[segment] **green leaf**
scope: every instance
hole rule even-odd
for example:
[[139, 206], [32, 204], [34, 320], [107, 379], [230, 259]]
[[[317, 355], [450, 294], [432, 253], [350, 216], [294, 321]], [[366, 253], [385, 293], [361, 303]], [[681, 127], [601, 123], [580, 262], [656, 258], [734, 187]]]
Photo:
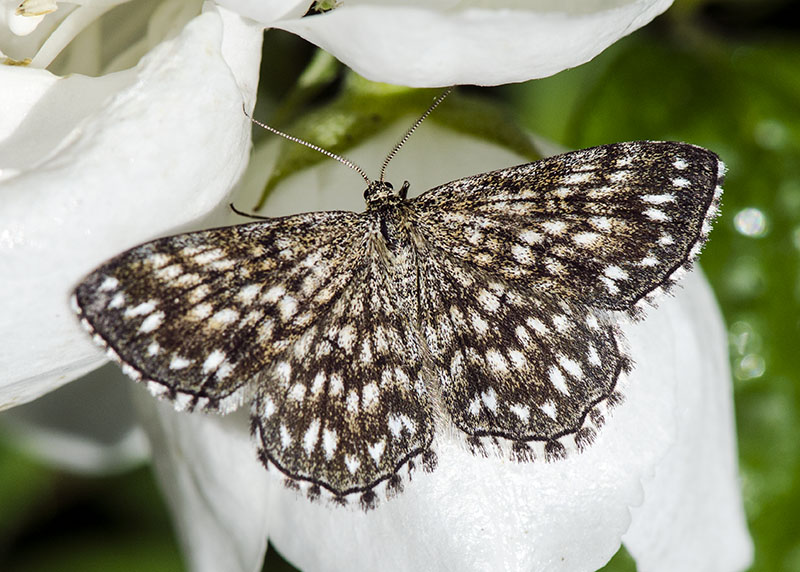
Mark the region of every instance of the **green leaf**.
[[[415, 119], [422, 114], [442, 91], [441, 89], [414, 89], [370, 82], [352, 73], [347, 78], [339, 95], [329, 103], [301, 115], [297, 121], [285, 129], [288, 133], [336, 154], [345, 155], [347, 151], [402, 119], [407, 118], [409, 128]], [[532, 159], [540, 158], [529, 137], [501, 107], [486, 99], [454, 93], [427, 119], [468, 135], [488, 140], [507, 147]], [[282, 142], [274, 169], [255, 208], [260, 208], [273, 188], [286, 177], [329, 158], [318, 152], [291, 141]], [[404, 134], [399, 131], [398, 139]]]

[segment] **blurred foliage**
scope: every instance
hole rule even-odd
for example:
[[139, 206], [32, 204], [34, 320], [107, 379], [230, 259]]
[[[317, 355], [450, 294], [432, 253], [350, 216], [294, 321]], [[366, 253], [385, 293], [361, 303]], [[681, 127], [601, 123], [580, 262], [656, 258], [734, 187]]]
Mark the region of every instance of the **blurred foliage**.
[[169, 517], [148, 468], [141, 468], [122, 475], [92, 478], [67, 474], [38, 465], [6, 444], [0, 443], [0, 566], [4, 572], [79, 572], [132, 571], [171, 572], [183, 569], [182, 558], [177, 549]]
[[[753, 572], [800, 571], [800, 375], [797, 346], [800, 335], [800, 40], [792, 0], [683, 0], [649, 26], [620, 41], [590, 63], [547, 79], [490, 90], [490, 94], [508, 102], [525, 128], [569, 148], [640, 139], [676, 139], [714, 149], [729, 167], [721, 216], [701, 259], [716, 292], [729, 327], [744, 500], [757, 551]], [[182, 570], [182, 562], [166, 510], [148, 470], [141, 469], [119, 476], [91, 479], [63, 474], [40, 466], [0, 443], [0, 569], [5, 570]], [[271, 30], [266, 35], [262, 78], [267, 76], [255, 115], [281, 127], [299, 118], [297, 135], [303, 136], [317, 128], [312, 104], [327, 96], [330, 101], [347, 91], [336, 63], [317, 55], [298, 38]], [[396, 88], [391, 91], [403, 114], [420, 110], [431, 96]], [[333, 143], [340, 150], [362, 139], [376, 126], [362, 124]], [[632, 559], [622, 550], [604, 570], [615, 572], [636, 570]], [[263, 570], [286, 571], [294, 569], [270, 549]], [[473, 97], [474, 91], [461, 90], [461, 99], [488, 110]], [[400, 114], [394, 112], [380, 117], [380, 127]], [[337, 105], [354, 107], [342, 98]]]
[[[800, 38], [774, 30], [747, 30], [746, 37], [727, 38], [696, 14], [678, 12], [612, 47], [589, 64], [550, 78], [506, 89], [527, 127], [572, 149], [616, 141], [644, 139], [674, 139], [693, 143], [715, 150], [728, 165], [722, 213], [700, 260], [715, 290], [729, 328], [744, 501], [757, 552], [753, 571], [800, 571], [800, 417], [800, 370], [798, 366], [800, 323]], [[631, 563], [612, 563], [607, 570], [632, 570]]]

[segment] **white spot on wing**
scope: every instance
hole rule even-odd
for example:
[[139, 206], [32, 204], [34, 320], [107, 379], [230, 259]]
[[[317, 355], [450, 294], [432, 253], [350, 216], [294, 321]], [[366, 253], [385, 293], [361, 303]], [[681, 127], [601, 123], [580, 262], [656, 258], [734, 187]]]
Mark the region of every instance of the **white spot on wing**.
[[236, 261], [229, 259], [223, 259], [221, 260], [216, 260], [209, 264], [210, 268], [215, 271], [223, 271], [228, 270], [232, 268], [236, 265]]
[[307, 455], [310, 455], [315, 447], [319, 439], [320, 421], [319, 419], [315, 418], [310, 424], [303, 437], [303, 447]]
[[509, 408], [522, 422], [527, 423], [529, 419], [530, 415], [530, 409], [528, 405], [512, 404]]
[[512, 245], [511, 251], [512, 255], [517, 262], [524, 264], [530, 264], [533, 259], [531, 255], [531, 249], [527, 247], [518, 244]]
[[122, 292], [118, 292], [113, 296], [108, 305], [108, 309], [114, 309], [119, 308], [125, 305], [125, 296]]
[[570, 327], [570, 323], [566, 316], [560, 314], [553, 316], [552, 321], [556, 328], [559, 332], [564, 333], [568, 331]]
[[235, 322], [239, 317], [239, 312], [230, 308], [225, 308], [216, 312], [210, 319], [208, 325], [214, 327], [226, 326]]
[[119, 286], [119, 282], [117, 278], [110, 276], [106, 276], [103, 281], [98, 288], [99, 291], [108, 291], [115, 290]]
[[478, 299], [486, 310], [490, 312], [494, 312], [498, 310], [500, 306], [499, 299], [495, 295], [488, 291], [484, 289], [482, 289], [479, 294]]
[[279, 430], [282, 449], [286, 449], [291, 445], [292, 441], [292, 437], [287, 427], [283, 424], [281, 424]]
[[669, 217], [662, 211], [654, 208], [650, 208], [642, 212], [643, 214], [652, 220], [661, 222], [670, 221]]
[[569, 395], [570, 393], [564, 377], [560, 369], [552, 365], [549, 371], [549, 379], [553, 386], [559, 391], [565, 395]]
[[196, 273], [190, 273], [186, 274], [183, 274], [175, 280], [174, 285], [182, 288], [195, 286], [199, 284], [201, 280], [200, 275]]
[[374, 405], [378, 402], [379, 390], [377, 386], [374, 382], [370, 382], [362, 388], [362, 408], [367, 409]]
[[566, 222], [562, 221], [545, 221], [541, 226], [549, 233], [557, 235], [564, 233], [567, 228]]
[[132, 308], [128, 308], [123, 315], [126, 318], [148, 315], [154, 311], [156, 306], [156, 301], [152, 300], [148, 300], [147, 302], [143, 302]]
[[481, 393], [481, 399], [486, 407], [493, 413], [497, 411], [497, 395], [494, 389], [490, 387], [487, 391]]
[[471, 322], [477, 333], [482, 335], [488, 332], [488, 324], [480, 315], [475, 312], [471, 313]]
[[338, 331], [338, 344], [347, 354], [351, 353], [354, 344], [356, 340], [356, 332], [352, 324], [347, 324]]
[[204, 373], [208, 373], [216, 370], [219, 366], [226, 358], [226, 354], [219, 349], [215, 349], [210, 353], [206, 359], [203, 364], [202, 369]]
[[292, 370], [291, 364], [285, 361], [280, 361], [275, 366], [275, 374], [277, 378], [282, 384], [286, 384], [290, 381]]
[[564, 370], [571, 375], [579, 379], [583, 377], [583, 372], [581, 367], [579, 363], [565, 356], [561, 355], [558, 359], [559, 363]]
[[195, 306], [189, 310], [188, 315], [189, 319], [200, 320], [204, 320], [210, 316], [213, 311], [213, 306], [209, 303], [202, 303]]
[[318, 372], [314, 378], [310, 390], [313, 396], [318, 395], [324, 386], [326, 379], [325, 372]]
[[594, 178], [594, 174], [591, 172], [576, 172], [572, 173], [565, 177], [565, 182], [568, 184], [579, 184], [586, 183], [590, 181]]
[[305, 396], [306, 388], [303, 384], [299, 383], [295, 383], [291, 388], [288, 394], [289, 399], [291, 399], [297, 402], [302, 402]]
[[543, 412], [551, 418], [555, 420], [557, 417], [557, 412], [555, 404], [551, 401], [546, 401], [540, 408]]
[[606, 231], [611, 229], [611, 222], [607, 217], [601, 216], [599, 217], [592, 217], [589, 222], [596, 228], [600, 230]]
[[173, 281], [177, 278], [183, 274], [183, 267], [179, 264], [174, 264], [157, 270], [153, 273], [157, 278], [163, 281]]
[[536, 332], [542, 335], [548, 334], [550, 330], [546, 325], [539, 320], [535, 318], [529, 318], [526, 321], [526, 325], [532, 329]]
[[330, 375], [329, 394], [333, 396], [341, 394], [344, 388], [342, 378], [337, 374], [335, 373]]
[[599, 239], [600, 235], [594, 232], [584, 232], [576, 234], [573, 238], [573, 241], [577, 244], [581, 246], [588, 246], [592, 245]]
[[275, 402], [269, 397], [265, 397], [264, 404], [262, 410], [262, 414], [264, 418], [268, 418], [273, 415], [276, 410]]
[[515, 333], [520, 342], [525, 346], [527, 346], [531, 343], [531, 339], [529, 334], [527, 330], [523, 326], [519, 326], [515, 329]]
[[611, 279], [605, 276], [600, 276], [599, 278], [601, 282], [605, 285], [610, 294], [615, 294], [619, 293], [619, 289], [615, 282]]
[[283, 320], [287, 320], [293, 316], [297, 311], [298, 305], [296, 299], [288, 295], [283, 296], [278, 304], [280, 313]]
[[601, 365], [601, 361], [594, 345], [589, 343], [588, 354], [588, 359], [590, 364], [597, 366]]
[[201, 284], [189, 292], [186, 297], [190, 303], [195, 304], [201, 301], [207, 297], [210, 293], [210, 287], [204, 284]]
[[503, 355], [497, 349], [489, 349], [486, 353], [486, 360], [490, 369], [499, 374], [503, 374], [508, 372], [508, 363]]
[[613, 280], [625, 280], [629, 277], [627, 273], [622, 269], [618, 266], [614, 265], [608, 265], [604, 270], [604, 275]]
[[194, 262], [200, 265], [204, 265], [208, 263], [223, 257], [225, 253], [220, 249], [211, 249], [200, 253], [194, 256]]
[[528, 361], [524, 354], [517, 350], [508, 350], [508, 356], [515, 369], [525, 369], [528, 365]]
[[540, 242], [543, 238], [541, 234], [531, 230], [526, 230], [519, 234], [519, 239], [528, 244], [534, 244]]
[[169, 365], [169, 369], [174, 370], [178, 370], [183, 369], [189, 366], [194, 362], [184, 357], [175, 355], [172, 358]]
[[663, 194], [657, 195], [644, 195], [641, 197], [642, 201], [652, 204], [656, 204], [656, 205], [674, 201], [675, 199], [674, 195], [667, 193]]
[[355, 474], [361, 464], [359, 459], [355, 456], [345, 455], [345, 464], [348, 470], [351, 474]]
[[359, 409], [359, 397], [357, 392], [354, 389], [349, 391], [346, 400], [346, 405], [348, 412], [354, 415], [358, 413]]
[[369, 453], [376, 465], [379, 465], [380, 461], [385, 449], [385, 442], [386, 441], [382, 440], [367, 446]]
[[285, 294], [285, 290], [281, 285], [271, 287], [264, 295], [262, 300], [266, 303], [275, 303]]
[[258, 284], [250, 284], [240, 289], [236, 296], [237, 301], [241, 302], [243, 304], [248, 305], [252, 303], [259, 294], [261, 292], [262, 286]]
[[165, 316], [164, 312], [160, 311], [154, 313], [150, 315], [144, 320], [140, 326], [139, 331], [141, 333], [149, 333], [157, 329], [163, 322]]

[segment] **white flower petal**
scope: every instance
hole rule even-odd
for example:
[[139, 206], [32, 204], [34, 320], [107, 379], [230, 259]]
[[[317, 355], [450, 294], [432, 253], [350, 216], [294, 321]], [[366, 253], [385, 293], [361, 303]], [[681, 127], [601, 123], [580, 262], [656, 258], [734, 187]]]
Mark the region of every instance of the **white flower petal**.
[[268, 25], [281, 18], [297, 18], [302, 16], [313, 2], [310, 0], [217, 0], [216, 3], [228, 9]]
[[464, 84], [494, 85], [544, 77], [588, 61], [619, 39], [647, 23], [670, 6], [672, 0], [636, 0], [585, 2], [522, 2], [510, 0], [490, 4], [479, 1], [456, 3], [443, 0], [437, 2], [416, 3], [377, 1], [347, 2], [327, 13], [310, 17], [279, 22], [276, 26], [299, 35], [323, 48], [368, 79], [396, 84], [424, 87]]
[[679, 354], [699, 366], [686, 370], [678, 380], [678, 440], [658, 466], [655, 477], [645, 483], [645, 503], [633, 511], [633, 524], [623, 540], [641, 572], [681, 571], [692, 572], [730, 572], [748, 569], [752, 561], [752, 542], [747, 531], [738, 479], [731, 383], [724, 326], [709, 288], [698, 272], [685, 277], [684, 319], [696, 323], [696, 329], [680, 340]]
[[172, 512], [189, 566], [194, 572], [253, 572], [260, 570], [266, 548], [270, 508], [268, 493], [271, 478], [258, 461], [247, 427], [246, 411], [224, 417], [176, 412], [169, 403], [156, 401], [144, 388], [136, 386], [135, 400], [140, 410], [142, 423], [150, 438], [156, 475]]
[[0, 143], [1, 173], [7, 176], [0, 184], [3, 207], [0, 211], [0, 330], [8, 334], [0, 348], [0, 409], [29, 400], [97, 365], [100, 355], [80, 328], [67, 303], [70, 292], [80, 278], [105, 259], [137, 243], [193, 221], [213, 210], [227, 195], [248, 162], [250, 125], [242, 110], [243, 101], [252, 110], [260, 56], [261, 28], [223, 9], [212, 8], [186, 26], [181, 35], [158, 46], [135, 68], [95, 79], [75, 75], [52, 81], [40, 70], [1, 66], [0, 82], [26, 83], [22, 75], [32, 71], [32, 90], [22, 92], [24, 120], [3, 124], [7, 137]]
[[44, 9], [33, 11], [30, 10], [30, 2], [4, 2], [0, 8], [0, 25], [5, 24], [10, 32], [17, 36], [24, 36], [29, 34], [35, 30], [47, 14], [57, 9], [52, 2], [49, 2], [50, 6], [44, 7]]

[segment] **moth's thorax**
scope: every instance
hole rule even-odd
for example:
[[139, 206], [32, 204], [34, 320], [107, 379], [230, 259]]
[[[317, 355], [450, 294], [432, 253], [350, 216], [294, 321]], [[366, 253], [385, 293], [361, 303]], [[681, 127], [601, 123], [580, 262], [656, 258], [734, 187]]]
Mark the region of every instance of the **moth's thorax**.
[[418, 298], [417, 270], [419, 266], [418, 253], [415, 247], [409, 220], [409, 208], [402, 198], [394, 196], [395, 201], [389, 200], [385, 204], [368, 211], [367, 215], [373, 219], [374, 245], [379, 256], [383, 261], [384, 270], [388, 275], [396, 305], [396, 309], [412, 323], [417, 323], [419, 314]]
[[399, 196], [393, 187], [391, 183], [383, 181], [372, 181], [364, 192], [364, 196], [367, 206], [368, 211], [376, 210], [384, 208], [397, 206], [404, 201], [404, 197]]

